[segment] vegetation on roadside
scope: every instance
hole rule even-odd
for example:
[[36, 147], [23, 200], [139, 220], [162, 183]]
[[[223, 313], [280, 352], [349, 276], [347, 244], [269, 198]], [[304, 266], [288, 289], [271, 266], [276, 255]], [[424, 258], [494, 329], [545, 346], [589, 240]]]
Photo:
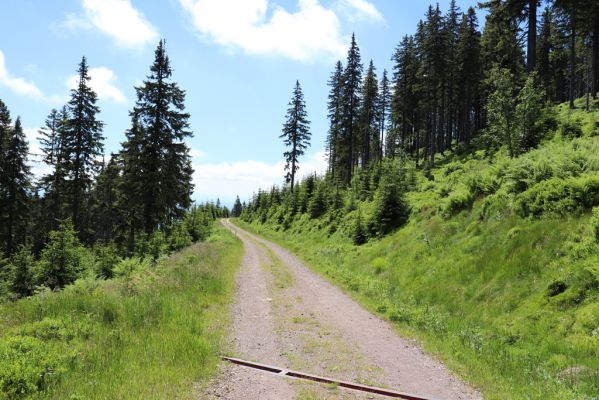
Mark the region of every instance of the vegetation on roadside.
[[224, 228], [218, 227], [207, 242], [196, 244], [154, 263], [149, 259], [136, 257], [121, 261], [113, 271], [114, 278], [105, 280], [89, 276], [79, 279], [58, 293], [45, 288], [32, 297], [0, 305], [0, 399], [48, 398], [55, 399], [119, 398], [124, 399], [155, 398], [194, 398], [194, 390], [215, 372], [228, 320], [228, 307], [233, 291], [234, 273], [240, 262], [243, 246]]
[[[483, 150], [438, 156], [432, 169], [417, 169], [413, 161], [389, 161], [380, 168], [358, 172], [348, 189], [336, 187], [325, 177], [306, 177], [291, 196], [287, 189], [259, 192], [243, 211], [239, 224], [289, 247], [324, 276], [341, 286], [373, 311], [396, 324], [403, 333], [422, 339], [425, 346], [483, 391], [485, 398], [590, 399], [599, 392], [599, 184], [599, 146], [596, 123], [599, 119], [599, 111], [569, 110], [566, 104], [549, 110], [555, 119], [555, 129], [544, 132], [540, 147], [511, 158], [505, 146], [496, 151]], [[397, 222], [388, 230], [382, 229], [387, 220]], [[396, 211], [396, 218], [381, 217]], [[385, 181], [386, 174], [395, 174], [395, 178]], [[569, 134], [574, 125], [579, 131], [574, 135]], [[384, 185], [396, 185], [395, 193]]]

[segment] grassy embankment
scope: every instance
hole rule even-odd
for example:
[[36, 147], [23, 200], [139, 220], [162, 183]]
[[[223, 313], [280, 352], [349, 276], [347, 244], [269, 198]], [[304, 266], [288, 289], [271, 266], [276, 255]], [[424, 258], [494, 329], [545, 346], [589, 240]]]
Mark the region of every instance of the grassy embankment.
[[[394, 323], [403, 334], [421, 339], [426, 349], [437, 355], [455, 371], [481, 390], [487, 399], [597, 399], [599, 395], [599, 210], [592, 216], [589, 209], [599, 203], [599, 112], [570, 114], [564, 107], [558, 109], [558, 118], [582, 127], [582, 137], [571, 139], [558, 132], [538, 149], [511, 160], [500, 152], [491, 159], [480, 153], [439, 158], [430, 180], [417, 170], [415, 187], [407, 196], [413, 212], [409, 223], [391, 235], [358, 247], [353, 244], [343, 223], [331, 230], [327, 215], [313, 220], [306, 214], [298, 215], [286, 230], [270, 218], [265, 224], [234, 222], [290, 248], [318, 272], [343, 288], [368, 308]], [[371, 206], [367, 200], [348, 212], [346, 226], [350, 226], [352, 215], [358, 212], [367, 216]]]
[[242, 244], [220, 225], [207, 242], [194, 245], [159, 262], [148, 269], [134, 271], [128, 276], [111, 280], [81, 280], [59, 292], [45, 292], [17, 302], [0, 305], [0, 399], [37, 398], [62, 399], [133, 399], [148, 398], [157, 399], [194, 398], [195, 385], [204, 383], [216, 370], [228, 320], [228, 308], [234, 289], [233, 278], [242, 254]]

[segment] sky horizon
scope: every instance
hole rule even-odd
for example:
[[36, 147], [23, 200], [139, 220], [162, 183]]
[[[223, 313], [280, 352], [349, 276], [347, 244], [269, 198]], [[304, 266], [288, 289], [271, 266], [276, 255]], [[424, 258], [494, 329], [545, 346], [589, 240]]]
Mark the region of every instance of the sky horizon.
[[[418, 20], [424, 17], [430, 1], [384, 0], [169, 0], [150, 2], [131, 0], [64, 0], [52, 2], [21, 0], [6, 4], [0, 22], [0, 97], [6, 103], [13, 119], [21, 117], [32, 153], [38, 153], [37, 132], [52, 108], [59, 108], [68, 101], [81, 57], [86, 56], [90, 67], [91, 85], [98, 94], [104, 130], [106, 154], [118, 151], [130, 124], [129, 112], [135, 103], [135, 89], [148, 75], [158, 41], [164, 37], [173, 72], [173, 79], [186, 93], [186, 104], [194, 137], [188, 141], [194, 165], [195, 200], [199, 202], [220, 199], [223, 204], [231, 206], [237, 194], [246, 201], [257, 189], [283, 183], [283, 145], [279, 136], [294, 84], [299, 79], [303, 89], [312, 130], [312, 144], [301, 161], [299, 175], [323, 171], [326, 166], [324, 147], [328, 127], [326, 104], [328, 92], [327, 81], [337, 59], [344, 61], [352, 32], [356, 37], [365, 66], [372, 58], [380, 80], [383, 69], [391, 70], [391, 54], [404, 35], [414, 33]], [[477, 0], [457, 0], [461, 11], [476, 5]], [[33, 162], [33, 172], [38, 175], [44, 172], [44, 166]], [[444, 13], [447, 9], [449, 0], [438, 1]], [[479, 25], [484, 25], [483, 14], [478, 9]]]

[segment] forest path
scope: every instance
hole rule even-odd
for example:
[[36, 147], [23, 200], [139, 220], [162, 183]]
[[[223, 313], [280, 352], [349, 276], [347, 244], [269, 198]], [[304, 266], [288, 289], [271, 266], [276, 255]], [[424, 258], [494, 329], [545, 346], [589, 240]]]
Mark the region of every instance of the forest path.
[[[245, 254], [237, 279], [237, 292], [232, 311], [232, 325], [230, 337], [233, 356], [251, 361], [333, 378], [403, 391], [437, 399], [483, 399], [480, 394], [451, 374], [442, 364], [426, 354], [412, 341], [402, 339], [387, 322], [370, 313], [336, 287], [311, 271], [296, 257], [281, 246], [251, 234], [226, 220], [222, 220], [223, 225], [235, 233], [244, 242]], [[220, 374], [200, 398], [237, 400], [251, 398], [262, 399], [366, 399], [389, 398], [325, 385], [291, 379], [245, 367], [224, 363]]]

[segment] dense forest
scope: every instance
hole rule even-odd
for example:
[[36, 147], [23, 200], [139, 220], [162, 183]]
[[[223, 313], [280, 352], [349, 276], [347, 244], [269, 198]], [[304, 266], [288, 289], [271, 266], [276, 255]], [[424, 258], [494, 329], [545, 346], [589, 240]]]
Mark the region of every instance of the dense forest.
[[69, 102], [60, 109], [52, 109], [39, 133], [43, 162], [50, 172], [40, 177], [33, 177], [30, 170], [30, 153], [19, 116], [13, 123], [7, 106], [0, 99], [0, 299], [28, 296], [43, 287], [54, 289], [61, 288], [88, 274], [102, 278], [112, 277], [120, 262], [125, 263], [132, 257], [157, 259], [161, 254], [180, 249], [208, 237], [213, 219], [229, 214], [225, 206], [209, 203], [196, 206], [191, 201], [193, 172], [188, 148], [184, 140], [192, 135], [188, 123], [189, 114], [185, 112], [185, 92], [171, 79], [172, 71], [163, 40], [155, 50], [155, 58], [147, 78], [136, 90], [136, 104], [130, 112], [131, 128], [127, 130], [121, 151], [108, 155], [104, 153], [103, 128], [96, 94], [89, 85], [90, 78], [87, 60], [84, 56], [78, 66], [78, 86], [71, 91]]
[[[293, 185], [295, 171], [300, 167], [296, 156], [287, 181], [292, 185], [259, 191], [245, 209], [246, 220], [271, 218], [273, 212], [284, 227], [298, 214], [307, 213], [316, 218], [331, 210], [341, 210], [344, 203], [370, 199], [375, 203], [370, 219], [356, 224], [355, 241], [362, 242], [371, 236], [382, 236], [406, 222], [409, 211], [403, 195], [410, 181], [406, 166], [411, 165], [433, 179], [429, 172], [439, 159], [451, 154], [463, 155], [483, 149], [490, 158], [498, 149], [505, 149], [511, 159], [537, 147], [557, 128], [567, 137], [581, 136], [580, 128], [574, 120], [559, 124], [552, 105], [567, 102], [570, 109], [576, 108], [575, 99], [583, 98], [582, 107], [588, 111], [594, 107], [599, 86], [599, 5], [594, 1], [545, 1], [541, 21], [537, 21], [539, 1], [494, 0], [478, 4], [488, 13], [481, 33], [475, 9], [470, 8], [463, 13], [453, 0], [445, 13], [437, 6], [430, 6], [424, 19], [419, 22], [415, 34], [404, 36], [392, 54], [393, 72], [383, 71], [380, 80], [372, 59], [365, 70], [356, 38], [352, 38], [345, 63], [337, 62], [329, 80], [328, 115], [330, 123], [326, 144], [328, 169], [324, 177], [309, 176], [299, 185]], [[295, 154], [301, 134], [289, 131], [290, 122], [296, 122], [289, 112], [283, 135], [290, 150], [284, 155]], [[307, 122], [299, 82], [290, 105], [299, 104]], [[237, 208], [234, 215], [242, 215]]]

